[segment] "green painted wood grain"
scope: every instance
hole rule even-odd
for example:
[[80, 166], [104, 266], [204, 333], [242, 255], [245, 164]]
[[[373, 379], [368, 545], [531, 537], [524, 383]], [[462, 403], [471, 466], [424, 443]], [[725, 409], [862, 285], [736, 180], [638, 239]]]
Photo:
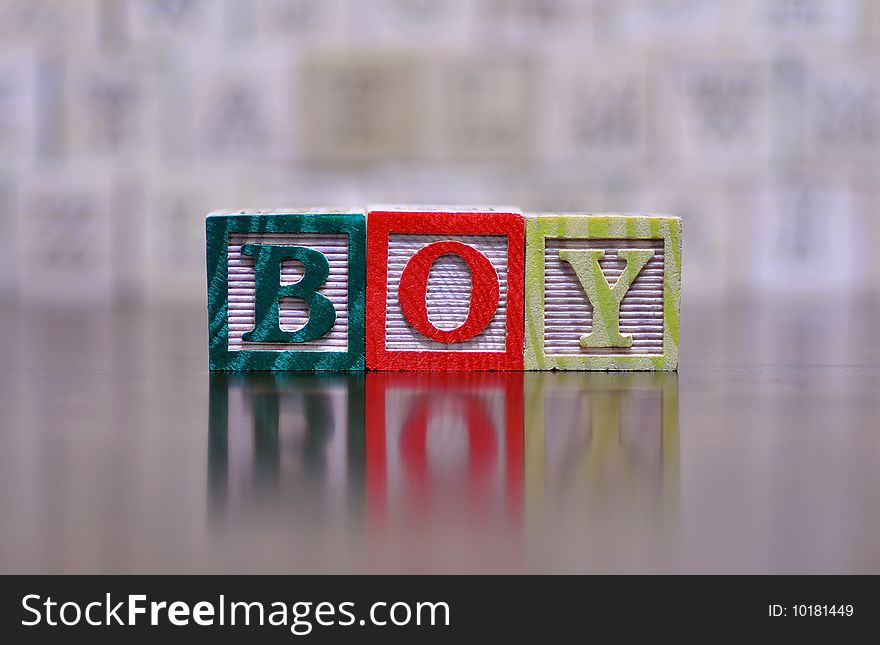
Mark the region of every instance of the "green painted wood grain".
[[[366, 217], [361, 213], [241, 213], [234, 214], [210, 214], [206, 220], [207, 279], [208, 301], [209, 365], [211, 370], [245, 371], [250, 370], [365, 370]], [[294, 348], [285, 351], [263, 350], [244, 350], [229, 352], [228, 347], [228, 246], [230, 233], [313, 233], [344, 233], [348, 235], [348, 346], [345, 352], [298, 351]]]

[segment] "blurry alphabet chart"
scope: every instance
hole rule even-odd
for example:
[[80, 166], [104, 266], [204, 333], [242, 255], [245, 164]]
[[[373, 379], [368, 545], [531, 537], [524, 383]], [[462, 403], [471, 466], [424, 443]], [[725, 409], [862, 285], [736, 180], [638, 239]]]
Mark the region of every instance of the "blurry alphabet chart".
[[[843, 296], [880, 292], [880, 281], [855, 256], [880, 241], [874, 192], [880, 143], [880, 10], [865, 0], [494, 0], [485, 3], [468, 0], [256, 0], [249, 2], [198, 0], [1, 0], [0, 22], [0, 221], [18, 246], [1, 261], [0, 291], [43, 302], [64, 299], [75, 302], [204, 305], [203, 214], [222, 209], [283, 212], [376, 203], [517, 204], [529, 213], [671, 213], [682, 217], [688, 240], [688, 300], [707, 307], [729, 305], [740, 295], [769, 298], [791, 277], [804, 285], [832, 282]], [[427, 319], [442, 317], [433, 306], [439, 271], [458, 270], [457, 302], [446, 316], [462, 317], [471, 305], [464, 297], [467, 262], [442, 254], [429, 274]], [[831, 257], [828, 266], [817, 271], [813, 246], [824, 235]], [[515, 302], [505, 299], [505, 267], [493, 265], [499, 275], [499, 312]], [[404, 239], [391, 237], [389, 262], [403, 261]], [[397, 326], [399, 308], [391, 298], [388, 321]], [[500, 339], [500, 317], [484, 333]]]

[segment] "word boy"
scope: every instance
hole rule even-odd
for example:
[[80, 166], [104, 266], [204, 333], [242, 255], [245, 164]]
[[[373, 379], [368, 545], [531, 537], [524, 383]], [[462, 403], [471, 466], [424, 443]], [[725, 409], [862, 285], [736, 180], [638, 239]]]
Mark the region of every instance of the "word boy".
[[207, 253], [210, 365], [212, 370], [677, 370], [681, 259], [681, 223], [676, 217], [564, 214], [525, 214], [509, 208], [377, 207], [364, 211], [255, 212], [213, 213], [207, 217]]

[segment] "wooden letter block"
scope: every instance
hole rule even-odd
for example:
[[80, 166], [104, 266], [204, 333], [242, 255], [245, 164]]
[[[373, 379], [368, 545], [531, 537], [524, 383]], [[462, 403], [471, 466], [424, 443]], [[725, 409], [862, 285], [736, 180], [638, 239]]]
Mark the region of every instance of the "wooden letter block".
[[368, 265], [367, 306], [370, 323], [367, 330], [367, 367], [381, 370], [520, 370], [523, 366], [523, 298], [524, 220], [522, 214], [511, 210], [459, 210], [446, 208], [413, 210], [377, 208], [368, 212]]
[[679, 218], [669, 217], [563, 215], [529, 215], [527, 221], [526, 282], [527, 286], [525, 368], [535, 370], [676, 370], [678, 365], [681, 253], [681, 223]]
[[365, 366], [364, 343], [365, 269], [365, 219], [362, 212], [295, 212], [211, 213], [206, 221], [210, 369], [218, 370], [363, 370]]

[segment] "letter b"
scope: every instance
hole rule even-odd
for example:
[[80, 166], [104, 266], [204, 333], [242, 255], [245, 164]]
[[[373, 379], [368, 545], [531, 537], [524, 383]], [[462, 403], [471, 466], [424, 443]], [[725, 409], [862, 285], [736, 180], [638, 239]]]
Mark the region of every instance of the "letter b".
[[[255, 295], [255, 327], [242, 335], [242, 340], [249, 342], [284, 343], [302, 343], [318, 339], [328, 333], [336, 322], [336, 312], [332, 302], [317, 291], [327, 280], [330, 269], [328, 259], [317, 250], [299, 246], [281, 246], [265, 244], [246, 244], [241, 247], [241, 254], [254, 257], [254, 267], [256, 284]], [[297, 331], [283, 331], [280, 326], [280, 302], [281, 298], [298, 298], [306, 302], [309, 308], [308, 322]], [[298, 260], [304, 265], [304, 276], [295, 284], [281, 285], [281, 262], [285, 260]]]

